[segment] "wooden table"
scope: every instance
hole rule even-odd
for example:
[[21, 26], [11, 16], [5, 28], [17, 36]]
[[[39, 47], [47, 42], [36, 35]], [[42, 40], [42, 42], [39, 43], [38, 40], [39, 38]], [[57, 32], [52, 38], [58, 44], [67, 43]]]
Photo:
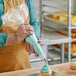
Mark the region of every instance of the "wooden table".
[[[49, 67], [54, 71], [54, 76], [63, 76], [61, 75], [66, 76], [76, 76], [76, 71], [72, 71], [70, 68], [69, 63], [65, 63], [63, 64], [53, 65]], [[41, 68], [31, 68], [33, 69], [25, 70], [14, 71], [10, 72], [0, 73], [0, 76], [24, 76], [22, 75], [27, 76], [27, 74], [31, 74], [32, 75], [34, 73], [38, 72], [39, 73]]]

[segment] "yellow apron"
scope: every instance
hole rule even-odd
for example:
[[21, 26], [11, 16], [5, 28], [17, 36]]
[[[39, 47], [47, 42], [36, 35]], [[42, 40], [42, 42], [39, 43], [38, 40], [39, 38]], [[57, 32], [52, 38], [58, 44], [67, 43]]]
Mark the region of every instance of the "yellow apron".
[[[14, 44], [8, 46], [4, 46], [0, 51], [0, 72], [14, 71], [17, 70], [26, 69], [30, 68], [30, 64], [28, 54], [26, 50], [25, 51], [25, 46], [24, 41], [20, 41], [22, 42], [18, 42]], [[6, 23], [5, 25], [7, 26], [2, 26], [0, 30], [0, 32], [6, 33], [10, 34], [16, 32], [19, 26], [17, 24], [11, 23]], [[11, 8], [20, 4], [26, 1], [24, 0], [4, 0], [5, 14], [8, 10], [9, 12], [9, 8], [10, 10]]]

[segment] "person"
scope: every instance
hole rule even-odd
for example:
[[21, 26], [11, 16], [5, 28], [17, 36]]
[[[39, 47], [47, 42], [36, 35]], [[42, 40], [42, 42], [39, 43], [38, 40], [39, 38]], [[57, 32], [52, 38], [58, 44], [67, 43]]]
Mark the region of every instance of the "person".
[[[39, 43], [40, 41], [39, 42], [40, 38], [40, 27], [36, 14], [33, 2], [32, 0], [0, 0], [0, 72], [5, 72], [19, 70], [32, 68], [31, 67], [29, 59], [29, 55], [32, 53], [35, 53], [36, 56], [38, 55], [34, 52], [33, 46], [32, 48], [32, 45], [31, 45], [25, 41], [24, 40], [27, 36], [28, 35], [33, 34], [34, 31], [35, 33], [35, 34], [38, 40]], [[15, 24], [10, 22], [3, 24], [2, 21], [2, 15], [4, 15], [6, 13], [12, 8], [20, 4], [24, 3], [24, 1], [26, 5], [27, 5], [29, 13], [29, 23], [25, 28], [25, 24], [23, 24], [19, 26], [18, 26]], [[5, 25], [7, 26], [4, 26]]]

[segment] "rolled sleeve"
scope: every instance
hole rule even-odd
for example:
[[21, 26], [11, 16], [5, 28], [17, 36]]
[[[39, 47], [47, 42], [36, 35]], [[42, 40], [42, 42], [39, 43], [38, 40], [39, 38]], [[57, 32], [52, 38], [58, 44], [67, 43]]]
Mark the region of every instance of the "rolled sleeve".
[[2, 19], [0, 15], [0, 28], [2, 24]]
[[26, 4], [27, 4], [29, 10], [30, 20], [30, 24], [34, 29], [35, 34], [39, 41], [40, 37], [40, 25], [38, 20], [37, 17], [35, 10], [34, 5], [32, 0], [26, 0]]
[[0, 33], [0, 48], [4, 48], [2, 47], [5, 45], [7, 37], [7, 33]]
[[[0, 31], [0, 48], [3, 48], [4, 44], [5, 45], [7, 37], [7, 33], [1, 33]], [[2, 24], [2, 20], [0, 15], [0, 28]]]

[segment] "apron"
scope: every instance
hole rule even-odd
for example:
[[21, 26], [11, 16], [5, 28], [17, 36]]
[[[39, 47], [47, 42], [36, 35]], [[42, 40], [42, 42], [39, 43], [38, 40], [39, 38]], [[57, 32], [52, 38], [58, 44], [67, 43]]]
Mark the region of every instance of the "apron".
[[[11, 45], [5, 46], [1, 49], [0, 50], [0, 72], [5, 72], [19, 70], [23, 69], [27, 69], [31, 67], [30, 64], [28, 54], [25, 48], [25, 44], [24, 41], [20, 41], [22, 42], [18, 42], [16, 43]], [[19, 26], [17, 24], [11, 22], [4, 24], [7, 26], [3, 26], [3, 24], [0, 30], [0, 32], [5, 33], [12, 34], [10, 33], [15, 33], [17, 30]], [[9, 11], [11, 8], [16, 6], [25, 2], [25, 0], [4, 0], [5, 13]], [[28, 19], [29, 21], [29, 18]]]

